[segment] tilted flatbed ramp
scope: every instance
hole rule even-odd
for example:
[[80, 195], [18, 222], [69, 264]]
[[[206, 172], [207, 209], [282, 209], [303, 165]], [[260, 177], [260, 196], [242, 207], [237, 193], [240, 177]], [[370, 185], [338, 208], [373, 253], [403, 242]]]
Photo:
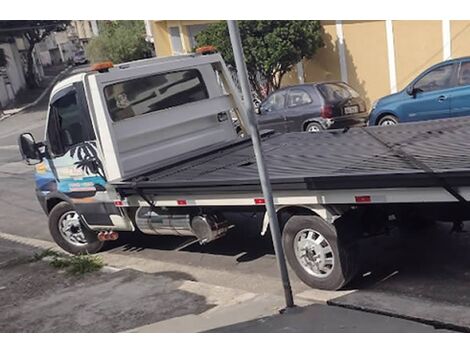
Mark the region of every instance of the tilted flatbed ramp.
[[[384, 127], [371, 127], [313, 133], [266, 134], [262, 143], [273, 191], [306, 190], [326, 190], [407, 187], [442, 187], [452, 192], [455, 187], [470, 186], [470, 117], [466, 117]], [[209, 152], [203, 153], [135, 178], [114, 183], [121, 194], [125, 196], [139, 194], [170, 195], [231, 193], [235, 194], [246, 191], [258, 191], [260, 187], [256, 163], [251, 142], [247, 140], [229, 143]]]

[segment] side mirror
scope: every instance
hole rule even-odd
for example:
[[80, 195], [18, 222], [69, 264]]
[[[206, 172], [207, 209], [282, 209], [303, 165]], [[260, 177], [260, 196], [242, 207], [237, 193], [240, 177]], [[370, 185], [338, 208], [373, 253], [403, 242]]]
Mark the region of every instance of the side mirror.
[[[19, 149], [22, 157], [28, 165], [32, 165], [38, 163], [42, 161], [42, 157], [39, 151], [38, 146], [32, 134], [30, 133], [24, 133], [19, 136], [18, 141]], [[31, 162], [35, 160], [37, 162]]]
[[413, 87], [414, 86], [408, 86], [406, 89], [407, 94], [413, 97], [414, 98], [416, 98], [417, 93], [422, 92], [422, 89]]

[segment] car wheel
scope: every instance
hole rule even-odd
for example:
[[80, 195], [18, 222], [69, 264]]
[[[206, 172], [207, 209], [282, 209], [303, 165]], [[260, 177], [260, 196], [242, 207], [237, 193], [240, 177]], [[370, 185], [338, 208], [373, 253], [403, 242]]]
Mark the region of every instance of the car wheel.
[[294, 215], [287, 221], [282, 234], [285, 254], [288, 262], [299, 278], [307, 285], [314, 288], [329, 290], [335, 290], [339, 289], [352, 279], [356, 272], [357, 262], [355, 253], [349, 245], [345, 241], [338, 238], [337, 233], [334, 227], [319, 217], [312, 215], [308, 216], [302, 215]]
[[311, 123], [310, 123], [305, 127], [305, 131], [312, 133], [316, 133], [322, 131], [323, 129], [320, 124], [313, 122]]
[[61, 202], [52, 209], [49, 215], [49, 226], [50, 232], [54, 240], [61, 248], [70, 253], [75, 254], [93, 254], [99, 252], [103, 245], [103, 242], [99, 241], [96, 233], [88, 229], [81, 223], [79, 215], [73, 207], [73, 206], [66, 202]]
[[399, 121], [398, 122], [398, 118], [392, 115], [386, 115], [380, 119], [378, 125], [381, 126], [390, 126], [397, 125]]

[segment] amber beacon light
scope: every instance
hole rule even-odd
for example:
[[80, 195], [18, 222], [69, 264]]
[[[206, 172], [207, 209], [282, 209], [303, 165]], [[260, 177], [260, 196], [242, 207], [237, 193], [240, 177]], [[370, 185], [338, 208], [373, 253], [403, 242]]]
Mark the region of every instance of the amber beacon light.
[[196, 49], [196, 53], [199, 54], [204, 55], [216, 53], [217, 51], [215, 47], [211, 45], [206, 45], [208, 46], [203, 46]]
[[92, 71], [105, 72], [106, 72], [111, 68], [113, 67], [113, 63], [110, 61], [105, 61], [103, 62], [99, 62], [92, 65], [91, 68]]

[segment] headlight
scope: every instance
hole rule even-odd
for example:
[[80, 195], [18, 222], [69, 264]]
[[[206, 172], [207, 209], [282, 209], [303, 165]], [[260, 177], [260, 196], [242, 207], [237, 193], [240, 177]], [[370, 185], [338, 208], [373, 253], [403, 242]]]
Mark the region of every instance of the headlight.
[[374, 110], [376, 107], [379, 100], [376, 100], [372, 103], [371, 110]]

